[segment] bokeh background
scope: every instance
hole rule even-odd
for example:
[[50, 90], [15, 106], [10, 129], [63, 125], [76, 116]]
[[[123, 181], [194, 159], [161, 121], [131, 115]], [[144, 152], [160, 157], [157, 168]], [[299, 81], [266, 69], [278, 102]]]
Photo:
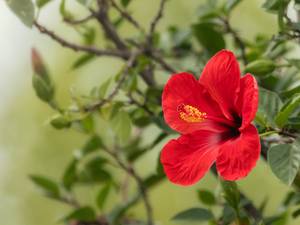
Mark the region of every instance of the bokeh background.
[[[103, 57], [97, 59], [87, 66], [74, 71], [70, 70], [72, 63], [83, 53], [77, 53], [62, 47], [47, 36], [41, 34], [35, 29], [29, 29], [22, 24], [6, 5], [5, 1], [1, 0], [0, 5], [0, 218], [1, 224], [10, 225], [33, 225], [37, 224], [50, 225], [55, 223], [55, 218], [72, 210], [69, 206], [43, 197], [36, 192], [33, 185], [28, 178], [28, 174], [40, 174], [57, 180], [70, 160], [74, 150], [84, 145], [87, 137], [73, 130], [65, 131], [57, 131], [50, 127], [45, 120], [54, 114], [53, 110], [36, 97], [31, 84], [30, 49], [34, 46], [40, 51], [46, 61], [57, 86], [57, 98], [62, 105], [68, 105], [70, 97], [69, 87], [73, 85], [82, 93], [88, 93], [95, 83], [99, 83], [116, 74], [122, 65], [121, 61], [116, 59]], [[193, 186], [185, 187], [173, 184], [165, 180], [151, 190], [149, 194], [154, 211], [154, 218], [162, 224], [173, 224], [168, 220], [179, 212], [192, 207], [202, 206], [197, 199], [196, 190], [200, 189], [216, 190], [218, 181], [209, 172], [202, 180]], [[278, 206], [290, 188], [281, 183], [273, 174], [268, 166], [264, 161], [260, 160], [249, 176], [237, 182], [241, 190], [258, 206], [268, 197], [265, 215], [270, 216], [278, 212]], [[233, 27], [240, 29], [240, 36], [252, 42], [256, 35], [260, 33], [271, 37], [278, 32], [276, 16], [263, 11], [260, 7], [264, 2], [263, 0], [244, 0], [234, 11], [231, 22]], [[170, 25], [174, 25], [184, 28], [196, 21], [195, 10], [204, 0], [173, 0], [167, 2], [163, 18], [156, 28], [161, 31]], [[81, 42], [80, 36], [73, 29], [62, 23], [58, 10], [60, 1], [55, 0], [41, 10], [39, 22], [72, 42]], [[142, 26], [148, 27], [158, 9], [159, 0], [134, 0], [129, 8]], [[154, 171], [158, 154], [167, 139], [153, 150], [138, 160], [136, 167], [141, 175], [146, 175]], [[147, 143], [153, 140], [159, 130], [152, 124], [143, 134], [143, 141]], [[76, 1], [67, 1], [68, 8], [76, 14], [83, 17], [87, 13]], [[78, 196], [83, 201], [92, 203], [93, 191], [79, 187]], [[125, 22], [120, 29], [121, 36], [127, 37], [136, 34], [135, 28]], [[139, 203], [130, 210], [129, 214], [134, 215], [138, 218], [146, 218], [143, 205]], [[163, 84], [169, 79], [169, 75], [161, 72], [156, 74], [157, 80]], [[293, 225], [300, 224], [300, 218], [294, 221], [290, 218], [288, 224]], [[111, 208], [117, 197], [112, 194], [109, 205]], [[299, 49], [290, 53], [299, 57]], [[100, 35], [97, 44], [102, 47]], [[106, 131], [107, 126], [103, 125], [100, 129]], [[230, 37], [228, 37], [228, 49], [230, 50]], [[290, 17], [295, 19], [295, 15], [291, 13]], [[113, 11], [111, 17], [116, 17]]]

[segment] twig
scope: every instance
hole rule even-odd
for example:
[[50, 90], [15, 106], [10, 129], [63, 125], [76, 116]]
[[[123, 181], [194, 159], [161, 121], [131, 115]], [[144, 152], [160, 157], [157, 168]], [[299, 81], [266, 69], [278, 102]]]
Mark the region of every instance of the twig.
[[120, 77], [118, 82], [113, 92], [109, 95], [107, 99], [103, 99], [101, 100], [97, 103], [93, 105], [89, 108], [88, 107], [87, 111], [92, 111], [101, 106], [114, 97], [118, 92], [121, 87], [122, 84], [129, 70], [133, 65], [139, 53], [137, 50], [136, 52], [132, 54], [127, 62], [126, 66], [123, 70]]
[[137, 29], [142, 30], [142, 29], [136, 20], [133, 19], [127, 12], [122, 10], [113, 0], [111, 0], [112, 6], [114, 6], [121, 15], [125, 18], [137, 28]]
[[154, 112], [153, 112], [148, 108], [146, 104], [141, 104], [137, 101], [135, 100], [131, 94], [132, 93], [128, 93], [128, 96], [133, 104], [134, 104], [148, 112], [150, 116], [151, 114], [151, 116], [155, 115]]
[[77, 45], [69, 42], [56, 35], [55, 33], [47, 29], [43, 26], [42, 26], [36, 21], [35, 20], [34, 24], [39, 30], [40, 32], [48, 35], [53, 39], [59, 43], [63, 46], [73, 49], [75, 51], [83, 51], [87, 52], [92, 53], [99, 56], [102, 55], [119, 57], [125, 58], [123, 57], [128, 57], [129, 53], [128, 51], [112, 50], [105, 50], [99, 49], [92, 47]]
[[170, 66], [170, 65], [166, 63], [158, 53], [154, 52], [152, 52], [150, 56], [152, 58], [160, 64], [161, 64], [161, 65], [166, 71], [171, 73], [172, 75], [177, 73], [175, 69]]
[[148, 225], [152, 225], [153, 224], [152, 213], [152, 209], [150, 203], [148, 199], [147, 192], [146, 188], [141, 178], [136, 174], [135, 170], [131, 167], [127, 167], [120, 159], [116, 151], [111, 151], [105, 146], [103, 146], [103, 149], [108, 153], [113, 156], [120, 166], [132, 176], [136, 181], [140, 189], [144, 203], [146, 208], [148, 221]]
[[165, 2], [165, 0], [161, 0], [160, 7], [157, 15], [153, 21], [152, 21], [149, 34], [148, 39], [149, 43], [152, 44], [153, 38], [155, 27], [159, 20], [163, 15], [164, 14], [162, 14]]
[[235, 40], [239, 45], [242, 53], [243, 62], [245, 66], [248, 64], [247, 58], [245, 52], [245, 47], [244, 43], [237, 34], [231, 27], [229, 23], [228, 19], [227, 19], [220, 17], [219, 17], [224, 23], [226, 28], [228, 32], [232, 34]]
[[87, 22], [88, 21], [93, 18], [94, 18], [94, 14], [92, 12], [90, 15], [83, 19], [79, 20], [72, 20], [66, 17], [63, 18], [63, 21], [69, 24], [75, 25]]

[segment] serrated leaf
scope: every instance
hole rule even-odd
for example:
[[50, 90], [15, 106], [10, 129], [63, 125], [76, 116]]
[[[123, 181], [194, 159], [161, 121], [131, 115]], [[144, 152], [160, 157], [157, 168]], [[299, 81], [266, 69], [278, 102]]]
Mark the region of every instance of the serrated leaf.
[[73, 69], [71, 70], [77, 69], [90, 62], [94, 59], [96, 58], [94, 54], [87, 53], [89, 54], [86, 54], [77, 59], [73, 64], [71, 69]]
[[279, 114], [280, 110], [282, 107], [282, 103], [279, 97], [276, 93], [260, 88], [259, 89], [259, 99], [258, 108], [266, 113], [268, 122], [269, 122], [272, 127], [277, 127], [274, 121], [275, 117]]
[[173, 222], [181, 224], [195, 223], [199, 223], [211, 220], [213, 219], [213, 214], [209, 211], [205, 209], [199, 208], [193, 208], [188, 210], [187, 210], [180, 213], [173, 217], [171, 220]]
[[203, 47], [205, 49], [209, 51], [210, 55], [213, 55], [222, 50], [226, 48], [225, 41], [222, 34], [218, 32], [214, 29], [214, 24], [210, 23], [200, 23], [192, 26], [192, 29], [196, 38], [198, 41]]
[[76, 220], [87, 221], [91, 221], [96, 219], [96, 215], [94, 210], [91, 207], [87, 206], [75, 210], [69, 214], [58, 219], [58, 221], [65, 221]]
[[41, 8], [45, 5], [51, 1], [53, 0], [37, 0], [36, 3], [39, 9], [40, 8]]
[[209, 191], [205, 190], [198, 190], [198, 197], [200, 201], [201, 202], [207, 205], [214, 205], [216, 204], [216, 200], [215, 199], [214, 194]]
[[123, 142], [127, 142], [129, 140], [131, 133], [131, 123], [130, 118], [127, 113], [123, 110], [121, 110], [113, 116], [110, 120], [110, 124], [111, 128], [118, 139]]
[[109, 191], [109, 190], [111, 186], [111, 182], [108, 182], [99, 192], [96, 198], [96, 202], [98, 207], [102, 210], [104, 205], [105, 201], [107, 198]]
[[41, 176], [35, 175], [29, 175], [30, 178], [41, 191], [44, 194], [49, 197], [55, 198], [59, 198], [60, 197], [60, 193], [59, 188], [56, 182], [53, 181], [47, 178]]
[[30, 28], [32, 27], [34, 20], [34, 6], [31, 0], [6, 0], [6, 2], [9, 7], [19, 18], [24, 24]]
[[280, 112], [276, 117], [274, 120], [276, 124], [280, 127], [283, 127], [285, 124], [290, 115], [293, 111], [300, 101], [300, 94], [296, 94], [291, 98], [290, 98], [288, 102], [287, 101], [281, 109]]
[[282, 181], [287, 185], [290, 186], [292, 183], [298, 171], [300, 163], [300, 138], [296, 139], [292, 145], [290, 144], [285, 144], [273, 146], [269, 149], [268, 154], [268, 162], [274, 174]]

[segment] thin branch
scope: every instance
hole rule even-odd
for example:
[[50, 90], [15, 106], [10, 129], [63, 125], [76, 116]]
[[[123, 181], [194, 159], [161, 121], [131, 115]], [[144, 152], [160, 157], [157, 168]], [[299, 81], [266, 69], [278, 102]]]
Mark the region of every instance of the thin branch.
[[177, 73], [177, 71], [163, 60], [163, 59], [158, 53], [154, 52], [152, 52], [150, 56], [152, 58], [162, 66], [166, 71], [171, 73], [172, 75]]
[[103, 99], [101, 100], [97, 103], [91, 106], [87, 111], [92, 111], [106, 103], [108, 101], [112, 99], [118, 92], [121, 87], [122, 84], [125, 79], [125, 77], [127, 74], [129, 70], [133, 65], [139, 53], [138, 51], [132, 54], [127, 62], [126, 66], [123, 70], [120, 77], [118, 82], [113, 92], [109, 95], [107, 99]]
[[141, 104], [137, 101], [135, 100], [131, 94], [132, 93], [128, 93], [128, 97], [130, 98], [132, 104], [134, 104], [143, 109], [147, 112], [152, 116], [155, 115], [154, 112], [153, 112], [148, 108], [146, 104]]
[[75, 25], [87, 22], [88, 21], [93, 18], [94, 18], [94, 14], [92, 12], [90, 15], [83, 19], [79, 20], [72, 20], [66, 17], [63, 18], [63, 21], [69, 24]]
[[59, 43], [63, 46], [73, 49], [75, 51], [83, 51], [87, 52], [92, 53], [99, 56], [102, 55], [120, 57], [125, 58], [123, 57], [128, 57], [129, 53], [128, 51], [112, 50], [106, 50], [98, 49], [93, 47], [77, 45], [73, 43], [71, 43], [56, 35], [54, 32], [47, 29], [43, 26], [42, 26], [36, 21], [34, 21], [34, 25], [38, 28], [40, 32], [46, 34]]
[[242, 53], [242, 57], [244, 65], [246, 66], [248, 63], [248, 62], [245, 52], [245, 47], [244, 43], [240, 38], [236, 32], [232, 29], [229, 23], [228, 19], [227, 19], [220, 17], [219, 17], [224, 23], [226, 28], [228, 32], [232, 34], [235, 40], [239, 45]]
[[144, 203], [146, 208], [148, 221], [148, 225], [152, 225], [153, 223], [152, 213], [152, 209], [150, 203], [148, 199], [147, 192], [146, 188], [141, 178], [137, 175], [135, 171], [132, 167], [128, 167], [123, 163], [119, 157], [119, 156], [116, 151], [113, 152], [109, 150], [106, 146], [103, 146], [103, 149], [108, 153], [113, 156], [120, 166], [133, 177], [136, 181], [140, 189]]
[[137, 29], [142, 30], [141, 26], [139, 25], [137, 21], [132, 18], [127, 12], [122, 10], [113, 0], [111, 0], [112, 4], [112, 6], [116, 8], [119, 13], [131, 23], [137, 28]]
[[163, 11], [164, 5], [166, 0], [161, 0], [160, 7], [157, 15], [153, 21], [152, 21], [149, 34], [148, 39], [149, 43], [151, 43], [152, 45], [153, 38], [155, 27], [159, 20], [163, 15], [162, 13]]

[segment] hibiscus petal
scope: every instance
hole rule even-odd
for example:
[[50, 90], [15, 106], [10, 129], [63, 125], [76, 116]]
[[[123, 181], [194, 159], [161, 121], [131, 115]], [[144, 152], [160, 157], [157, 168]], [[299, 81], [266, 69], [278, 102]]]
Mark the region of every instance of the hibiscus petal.
[[244, 128], [240, 134], [235, 137], [230, 138], [230, 139], [223, 143], [219, 150], [217, 158], [217, 169], [222, 177], [227, 180], [233, 181], [247, 176], [254, 166], [255, 166], [260, 154], [260, 143], [259, 136], [255, 127], [251, 124]]
[[201, 122], [194, 123], [188, 122], [181, 118], [180, 114], [177, 110], [177, 108], [180, 104], [189, 105], [198, 109], [202, 113], [206, 113], [206, 115], [214, 117], [225, 118], [217, 102], [212, 99], [210, 95], [206, 92], [204, 87], [195, 79], [193, 75], [186, 73], [180, 73], [172, 76], [168, 82], [164, 87], [164, 92], [162, 98], [162, 105], [164, 113], [165, 120], [169, 126], [180, 133], [190, 133], [194, 131], [199, 130], [227, 131], [228, 127], [218, 122], [211, 120], [205, 120], [205, 122]]
[[219, 141], [221, 137], [220, 133], [209, 131], [200, 130], [202, 131], [196, 131], [192, 133], [183, 135], [176, 140], [172, 140], [163, 148], [161, 156], [161, 161], [163, 164], [165, 172], [171, 182], [185, 186], [191, 185], [196, 183], [204, 176], [216, 159], [218, 151], [219, 145]]
[[238, 93], [240, 89], [240, 74], [239, 65], [237, 60], [232, 52], [226, 50], [222, 50], [215, 55], [206, 65], [200, 77], [200, 82], [207, 90], [210, 94], [214, 100], [218, 102], [225, 116], [230, 120], [234, 121], [238, 115], [235, 106], [238, 97]]
[[241, 79], [240, 82], [240, 90], [237, 103], [237, 107], [239, 111], [239, 115], [242, 119], [242, 126], [238, 129], [241, 131], [251, 123], [255, 116], [256, 110], [257, 112], [259, 98], [258, 91], [258, 86], [256, 81], [254, 77], [250, 74], [246, 74], [246, 76]]

